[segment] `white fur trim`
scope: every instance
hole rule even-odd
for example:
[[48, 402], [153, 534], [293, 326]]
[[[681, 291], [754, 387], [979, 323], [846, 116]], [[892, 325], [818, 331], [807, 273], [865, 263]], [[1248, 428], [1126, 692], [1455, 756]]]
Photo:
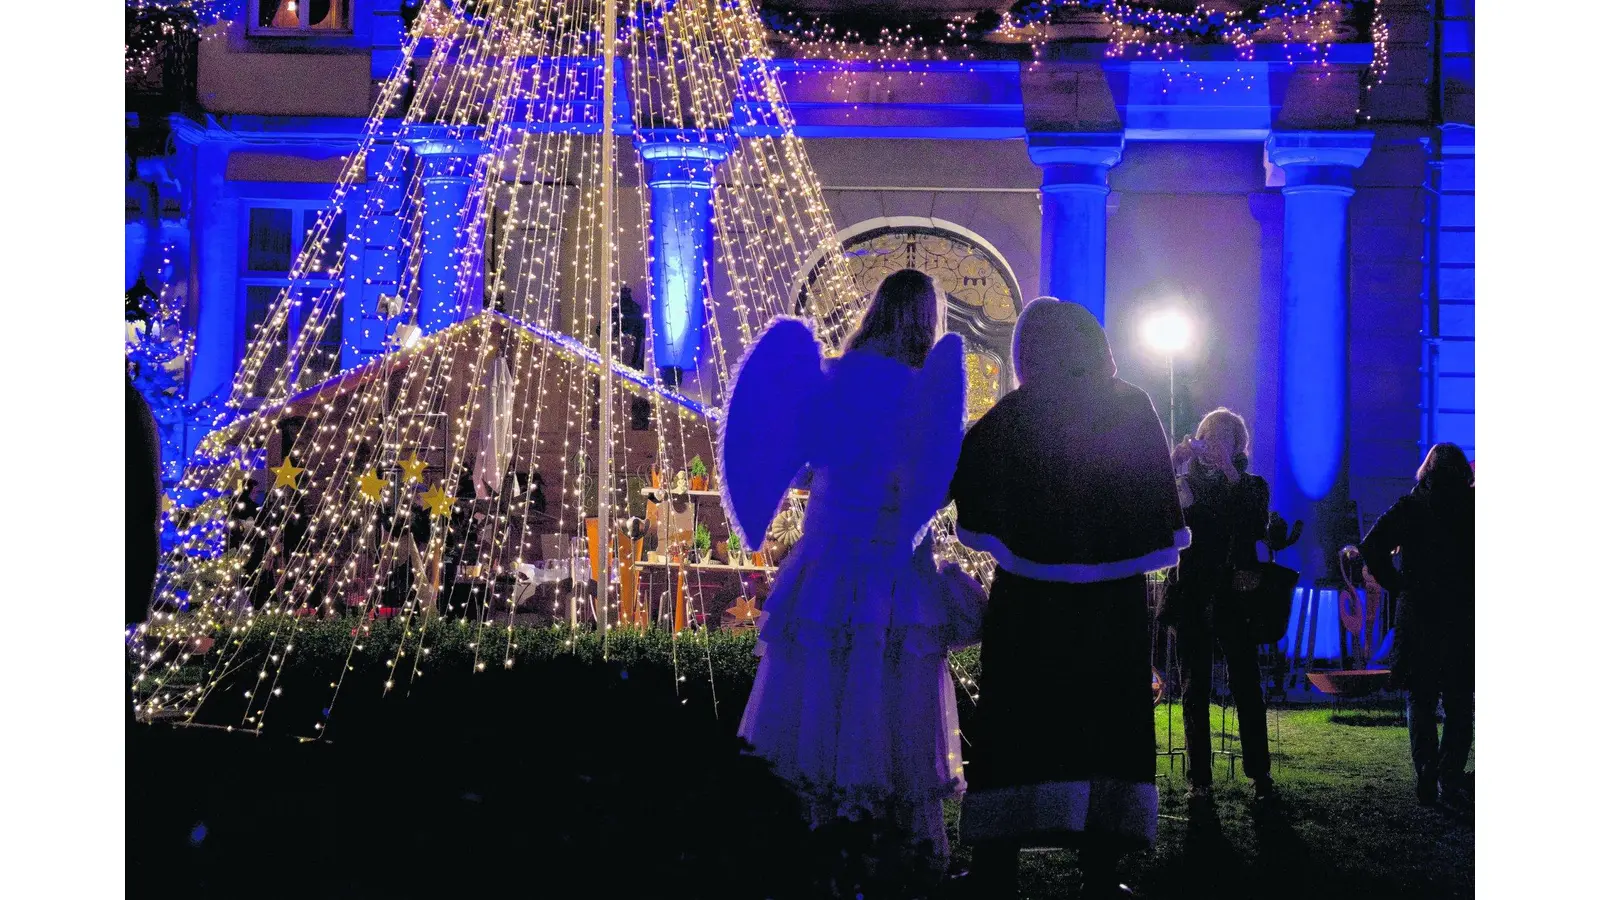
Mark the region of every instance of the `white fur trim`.
[[1090, 780], [1046, 783], [968, 792], [962, 803], [960, 827], [962, 841], [969, 843], [1016, 838], [1035, 846], [1051, 846], [1053, 836], [1086, 832], [1102, 835], [1112, 835], [1154, 846], [1159, 798], [1154, 784], [1111, 778], [1095, 778]]
[[972, 549], [990, 553], [1000, 568], [1019, 576], [1041, 581], [1080, 584], [1114, 581], [1176, 566], [1179, 560], [1179, 552], [1190, 545], [1191, 534], [1187, 526], [1174, 532], [1172, 545], [1135, 558], [1097, 564], [1053, 563], [1039, 563], [1016, 556], [998, 537], [965, 529], [958, 524], [956, 529], [959, 540]]

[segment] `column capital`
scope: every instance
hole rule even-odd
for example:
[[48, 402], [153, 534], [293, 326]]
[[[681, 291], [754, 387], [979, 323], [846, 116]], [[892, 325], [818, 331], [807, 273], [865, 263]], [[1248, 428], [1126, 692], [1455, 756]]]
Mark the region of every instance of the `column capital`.
[[1030, 133], [1026, 136], [1030, 160], [1045, 171], [1041, 191], [1094, 190], [1104, 192], [1108, 190], [1108, 170], [1120, 162], [1125, 140], [1123, 132], [1079, 132]]
[[1124, 133], [1120, 131], [1108, 132], [1030, 132], [1026, 138], [1030, 160], [1041, 167], [1052, 165], [1095, 165], [1109, 168], [1120, 162], [1125, 141]]
[[707, 188], [711, 186], [715, 167], [731, 153], [731, 147], [727, 142], [697, 138], [678, 131], [641, 131], [636, 147], [644, 164], [646, 182], [651, 187], [664, 187], [677, 185]]
[[1273, 131], [1266, 143], [1266, 153], [1269, 164], [1283, 170], [1283, 187], [1288, 193], [1303, 188], [1334, 190], [1345, 193], [1354, 193], [1354, 171], [1363, 164], [1371, 150], [1374, 134], [1368, 131]]
[[472, 127], [455, 127], [439, 125], [413, 125], [400, 141], [421, 157], [460, 157], [473, 158], [488, 153], [488, 145], [478, 137], [479, 129]]
[[422, 164], [422, 176], [425, 181], [441, 178], [468, 179], [468, 175], [459, 164], [472, 162], [489, 152], [488, 144], [478, 137], [479, 129], [472, 127], [463, 128], [438, 125], [420, 125], [411, 127], [399, 141], [417, 155]]

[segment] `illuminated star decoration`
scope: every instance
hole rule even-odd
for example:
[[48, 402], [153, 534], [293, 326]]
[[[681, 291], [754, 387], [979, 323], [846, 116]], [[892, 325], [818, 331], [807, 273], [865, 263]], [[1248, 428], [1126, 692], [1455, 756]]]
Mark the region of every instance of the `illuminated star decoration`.
[[730, 618], [739, 626], [753, 626], [760, 615], [760, 611], [750, 597], [739, 597], [732, 606], [725, 610], [724, 616]]
[[454, 501], [444, 491], [440, 485], [436, 484], [421, 498], [424, 505], [436, 516], [448, 516]]
[[360, 491], [368, 500], [379, 501], [386, 483], [384, 479], [378, 476], [376, 469], [372, 469], [358, 480]]
[[281, 465], [275, 468], [268, 469], [275, 475], [274, 488], [287, 487], [294, 489], [298, 489], [297, 479], [306, 469], [298, 467], [297, 468], [287, 456]]
[[427, 463], [419, 459], [414, 451], [408, 459], [402, 460], [399, 464], [405, 472], [406, 482], [414, 484], [420, 482], [427, 467]]

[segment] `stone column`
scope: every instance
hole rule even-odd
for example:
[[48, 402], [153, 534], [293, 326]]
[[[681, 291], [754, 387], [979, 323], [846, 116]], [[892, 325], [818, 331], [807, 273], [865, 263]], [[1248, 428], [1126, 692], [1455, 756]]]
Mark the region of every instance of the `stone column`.
[[471, 191], [478, 158], [488, 151], [487, 145], [474, 137], [453, 135], [444, 127], [416, 128], [405, 142], [417, 156], [418, 174], [423, 184], [422, 245], [417, 323], [423, 334], [432, 334], [463, 320], [471, 303], [471, 286], [476, 280], [461, 269], [476, 231], [476, 222], [471, 219]]
[[1043, 170], [1041, 192], [1042, 210], [1040, 292], [1084, 305], [1104, 324], [1105, 318], [1107, 205], [1109, 168], [1120, 162], [1124, 140], [1122, 132], [1091, 133], [1039, 133], [1027, 135], [1030, 159]]
[[729, 155], [726, 144], [697, 141], [647, 139], [638, 145], [649, 193], [652, 338], [656, 364], [662, 371], [663, 379], [674, 386], [684, 371], [695, 371], [700, 353], [713, 250], [712, 219], [713, 178], [716, 166]]
[[243, 290], [238, 286], [240, 266], [240, 203], [227, 185], [226, 168], [233, 143], [195, 136], [193, 183], [189, 193], [193, 203], [195, 233], [193, 243], [197, 317], [194, 352], [188, 394], [190, 402], [214, 401], [219, 409], [229, 399], [233, 377], [250, 336], [244, 335], [241, 320]]
[[363, 202], [371, 207], [350, 205], [347, 209], [360, 209], [366, 219], [350, 237], [360, 241], [360, 304], [345, 301], [345, 334], [357, 337], [346, 340], [346, 368], [359, 365], [380, 354], [387, 348], [390, 334], [397, 322], [383, 308], [403, 292], [401, 285], [403, 267], [400, 212], [406, 182], [404, 152], [402, 148], [391, 145], [374, 147], [367, 161], [368, 178]]
[[1373, 136], [1370, 132], [1274, 132], [1267, 141], [1268, 161], [1281, 172], [1283, 201], [1280, 430], [1278, 440], [1283, 482], [1276, 486], [1287, 516], [1304, 517], [1308, 528], [1300, 547], [1303, 574], [1310, 579], [1333, 574], [1338, 533], [1347, 495], [1349, 308], [1349, 202], [1354, 193], [1354, 174], [1370, 152]]
[[1354, 172], [1366, 158], [1374, 136], [1370, 132], [1278, 132], [1268, 138], [1268, 158], [1283, 174], [1283, 271], [1282, 316], [1284, 440], [1294, 481], [1308, 499], [1318, 500], [1329, 494], [1342, 471], [1346, 426], [1349, 289], [1349, 202], [1354, 193]]

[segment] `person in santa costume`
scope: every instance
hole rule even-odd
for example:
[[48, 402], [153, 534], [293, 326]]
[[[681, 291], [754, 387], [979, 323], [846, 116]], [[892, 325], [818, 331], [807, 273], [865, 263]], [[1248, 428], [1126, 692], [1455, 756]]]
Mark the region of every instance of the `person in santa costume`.
[[1016, 896], [1019, 850], [1024, 847], [1076, 847], [1087, 896], [1128, 896], [1115, 873], [1126, 852], [1153, 847], [1156, 826], [1155, 731], [1150, 709], [1150, 646], [1145, 574], [1174, 566], [1189, 541], [1162, 424], [1146, 392], [1116, 378], [1116, 367], [1102, 327], [1083, 306], [1043, 296], [1025, 307], [1014, 330], [1013, 357], [1020, 387], [999, 401], [965, 436], [952, 486], [960, 541], [995, 557], [996, 570], [982, 632], [982, 685], [966, 772], [969, 790], [962, 804], [961, 836], [975, 848], [970, 882], [985, 897]]

